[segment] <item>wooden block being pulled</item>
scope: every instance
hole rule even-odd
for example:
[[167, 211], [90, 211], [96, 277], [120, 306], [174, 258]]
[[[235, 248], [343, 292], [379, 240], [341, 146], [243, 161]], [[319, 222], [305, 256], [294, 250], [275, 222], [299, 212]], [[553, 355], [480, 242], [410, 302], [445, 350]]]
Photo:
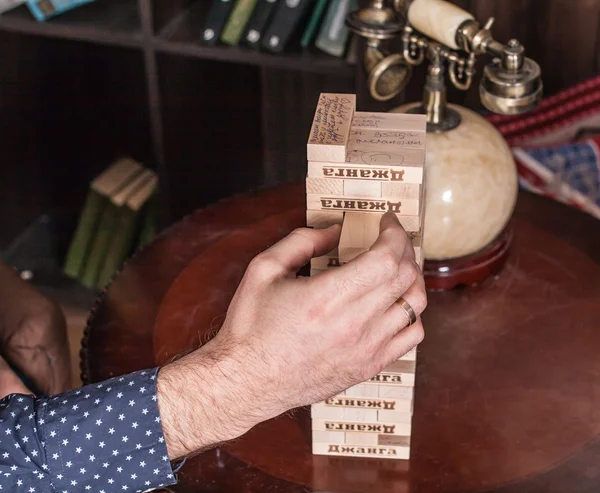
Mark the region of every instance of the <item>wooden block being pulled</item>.
[[307, 226], [319, 229], [325, 229], [335, 224], [343, 224], [344, 212], [342, 211], [327, 211], [307, 210], [306, 213], [307, 222]]
[[350, 131], [356, 105], [356, 96], [352, 94], [342, 94], [322, 93], [319, 98], [307, 144], [307, 157], [309, 161], [322, 161], [345, 162]]
[[341, 266], [338, 256], [337, 249], [329, 254], [319, 257], [312, 258], [310, 263], [311, 269], [320, 270], [326, 270], [332, 268]]
[[392, 130], [415, 131], [426, 132], [427, 119], [425, 115], [416, 114], [398, 113], [359, 112], [355, 111], [352, 126], [358, 128], [381, 130]]
[[349, 262], [356, 257], [369, 249], [378, 238], [381, 215], [377, 215], [364, 213], [347, 212], [344, 219], [338, 249], [340, 262], [345, 263]]
[[345, 433], [345, 439], [344, 443], [354, 445], [378, 445], [379, 440], [378, 435], [366, 433], [347, 432], [349, 433]]

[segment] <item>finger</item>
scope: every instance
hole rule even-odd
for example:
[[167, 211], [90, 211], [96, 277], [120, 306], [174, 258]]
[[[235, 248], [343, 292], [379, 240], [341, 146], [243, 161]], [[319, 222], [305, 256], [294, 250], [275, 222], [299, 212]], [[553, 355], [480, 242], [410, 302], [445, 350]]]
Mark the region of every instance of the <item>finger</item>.
[[14, 371], [10, 367], [6, 361], [0, 355], [0, 399], [10, 394], [16, 393], [21, 394], [33, 394], [25, 385]]
[[[412, 247], [409, 237], [399, 221], [395, 214], [391, 212], [387, 212], [382, 217], [380, 223], [380, 229], [379, 236], [370, 249], [371, 251], [394, 256], [398, 260], [405, 256], [405, 251], [408, 246]], [[414, 259], [414, 249], [412, 255]]]
[[383, 351], [384, 361], [388, 364], [399, 359], [422, 342], [424, 335], [423, 325], [420, 317], [419, 316], [414, 324], [402, 329], [389, 340]]
[[271, 261], [280, 266], [281, 273], [286, 273], [295, 272], [308, 263], [312, 258], [324, 255], [334, 249], [338, 245], [341, 232], [341, 226], [336, 224], [328, 228], [324, 229], [298, 228], [274, 245], [260, 254], [261, 258], [267, 261]]

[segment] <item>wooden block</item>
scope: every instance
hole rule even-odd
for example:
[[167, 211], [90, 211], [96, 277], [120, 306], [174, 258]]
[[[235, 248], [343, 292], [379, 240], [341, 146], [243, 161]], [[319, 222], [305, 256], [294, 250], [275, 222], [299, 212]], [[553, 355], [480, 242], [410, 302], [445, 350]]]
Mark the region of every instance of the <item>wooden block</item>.
[[407, 149], [424, 149], [426, 140], [426, 132], [413, 130], [393, 130], [364, 128], [358, 125], [353, 125], [350, 134], [350, 138], [356, 142], [357, 147], [368, 146], [376, 149], [387, 150], [400, 153]]
[[378, 411], [375, 409], [368, 409], [352, 407], [340, 408], [343, 409], [343, 421], [360, 422], [374, 422], [378, 420]]
[[374, 154], [365, 157], [366, 163], [359, 160], [355, 163], [349, 162], [343, 165], [339, 163], [329, 162], [308, 162], [308, 171], [307, 176], [313, 178], [343, 179], [346, 180], [370, 180], [382, 182], [391, 182], [421, 184], [423, 181], [423, 166], [419, 165], [402, 165], [390, 166], [389, 162], [385, 160], [385, 157], [379, 156], [383, 163], [376, 163], [378, 157]]
[[416, 361], [411, 361], [397, 360], [386, 366], [382, 372], [391, 374], [395, 373], [415, 373], [416, 367]]
[[[345, 444], [358, 445], [378, 445], [379, 440], [378, 435], [366, 433], [347, 432], [349, 433], [345, 433]], [[340, 443], [338, 442], [332, 442], [335, 443]]]
[[[378, 435], [377, 444], [385, 446], [395, 446], [410, 447], [410, 443], [411, 441], [410, 436], [385, 435], [384, 435]], [[345, 443], [348, 443], [347, 439]], [[338, 443], [337, 441], [332, 443]]]
[[398, 215], [411, 216], [418, 216], [420, 209], [420, 201], [417, 199], [410, 199], [406, 200], [393, 198], [389, 199], [385, 197], [379, 198], [366, 198], [343, 196], [328, 196], [312, 194], [307, 196], [307, 209], [314, 210], [355, 212], [368, 213], [368, 214], [377, 213], [382, 214], [388, 211], [392, 211]]
[[[338, 431], [324, 431], [312, 430], [312, 438], [313, 442], [324, 443], [336, 443], [341, 444], [346, 443], [346, 433]], [[377, 439], [378, 435], [372, 435], [376, 437], [375, 444], [377, 444]]]
[[369, 380], [365, 383], [375, 384], [379, 384], [414, 387], [415, 383], [415, 373], [402, 373], [398, 372], [390, 373], [382, 372]]
[[347, 389], [344, 393], [345, 396], [356, 397], [379, 397], [379, 392], [376, 386], [364, 384], [358, 384]]
[[307, 144], [307, 157], [309, 161], [322, 161], [345, 162], [350, 131], [356, 104], [356, 96], [352, 94], [340, 94], [322, 93], [319, 98]]
[[[382, 183], [374, 180], [343, 180], [343, 195], [347, 196], [363, 198], [382, 198]], [[321, 179], [325, 181], [339, 181], [337, 180]]]
[[362, 457], [384, 459], [399, 459], [408, 460], [410, 455], [410, 451], [409, 447], [373, 446], [351, 445], [332, 444], [320, 443], [313, 443], [312, 450], [313, 454], [318, 455], [329, 455], [355, 457]]
[[415, 183], [391, 182], [382, 182], [381, 184], [382, 190], [380, 195], [392, 198], [409, 199], [422, 199], [421, 194], [422, 185]]
[[393, 385], [388, 385], [383, 384], [379, 385], [370, 385], [370, 387], [377, 387], [378, 397], [382, 398], [391, 399], [396, 399], [409, 400], [413, 399], [414, 395], [414, 387], [405, 387]]
[[[344, 409], [342, 408], [327, 406], [322, 402], [311, 405], [311, 415], [312, 419], [321, 420], [325, 419], [328, 420], [344, 420]], [[377, 417], [371, 421], [377, 421]]]
[[378, 410], [378, 421], [384, 423], [391, 423], [412, 424], [412, 412], [401, 412], [386, 410]]
[[416, 361], [417, 348], [416, 347], [412, 349], [407, 353], [398, 360], [400, 361]]
[[324, 211], [306, 210], [307, 226], [319, 229], [325, 229], [335, 224], [343, 224], [344, 213], [341, 211]]
[[323, 420], [312, 420], [312, 429], [319, 431], [337, 431], [363, 433], [372, 433], [378, 435], [382, 435], [386, 434], [395, 435], [410, 436], [411, 432], [411, 423], [384, 423], [375, 421], [371, 422], [355, 422], [345, 421]]
[[364, 164], [377, 166], [400, 167], [416, 167], [423, 168], [425, 164], [425, 149], [419, 148], [401, 148], [397, 146], [386, 146], [369, 143], [350, 135], [347, 146], [347, 152], [345, 161], [354, 164]]
[[400, 412], [410, 412], [412, 409], [412, 404], [409, 400], [389, 399], [354, 397], [348, 397], [341, 395], [324, 400], [325, 407], [342, 408], [356, 408], [369, 411], [374, 410], [388, 410]]
[[340, 180], [321, 178], [314, 178], [308, 177], [306, 180], [306, 194], [314, 194], [335, 195], [344, 194], [344, 181]]
[[405, 130], [426, 132], [426, 116], [417, 114], [372, 112], [363, 112], [355, 111], [352, 126], [358, 128], [388, 130]]
[[341, 265], [338, 257], [337, 250], [336, 248], [335, 255], [329, 255], [318, 257], [311, 259], [311, 269], [320, 270], [325, 270], [331, 268], [338, 267]]
[[349, 262], [357, 256], [368, 250], [377, 239], [379, 234], [379, 228], [381, 217], [380, 215], [367, 214], [363, 213], [350, 212], [345, 214], [338, 248], [339, 256], [339, 262], [344, 263]]
[[326, 271], [326, 269], [315, 269], [311, 268], [310, 271], [310, 276], [312, 277], [317, 275], [321, 273]]

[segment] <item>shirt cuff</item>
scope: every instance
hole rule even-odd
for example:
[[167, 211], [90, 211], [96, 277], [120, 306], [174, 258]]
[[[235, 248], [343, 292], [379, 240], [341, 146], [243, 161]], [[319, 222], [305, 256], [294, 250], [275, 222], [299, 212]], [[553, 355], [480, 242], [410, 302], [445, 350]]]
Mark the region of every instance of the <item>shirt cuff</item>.
[[42, 431], [42, 445], [45, 450], [48, 469], [54, 489], [58, 491], [69, 491], [73, 489], [107, 493], [129, 491], [144, 491], [177, 483], [168, 455], [158, 409], [156, 380], [159, 367], [110, 379], [102, 383], [89, 385], [63, 394], [38, 401], [37, 426]]

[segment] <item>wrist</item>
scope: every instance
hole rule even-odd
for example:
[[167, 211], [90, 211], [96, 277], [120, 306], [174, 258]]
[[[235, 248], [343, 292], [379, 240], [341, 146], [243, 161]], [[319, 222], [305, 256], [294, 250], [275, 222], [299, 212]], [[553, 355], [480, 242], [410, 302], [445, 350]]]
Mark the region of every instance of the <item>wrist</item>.
[[227, 351], [223, 351], [217, 344], [210, 343], [202, 348], [167, 365], [160, 370], [157, 380], [158, 400], [162, 424], [169, 455], [172, 460], [202, 451], [227, 441], [237, 438], [261, 421], [261, 417], [253, 416], [246, 404], [250, 401], [244, 379], [240, 378], [244, 368], [235, 362]]

